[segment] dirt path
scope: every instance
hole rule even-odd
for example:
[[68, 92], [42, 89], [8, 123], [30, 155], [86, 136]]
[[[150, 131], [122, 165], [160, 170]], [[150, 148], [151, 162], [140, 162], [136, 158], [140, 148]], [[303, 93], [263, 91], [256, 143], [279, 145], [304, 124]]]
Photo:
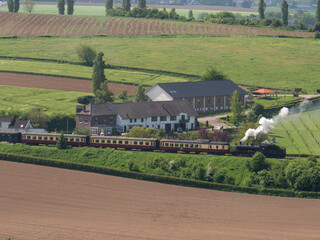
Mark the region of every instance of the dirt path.
[[[35, 88], [50, 89], [66, 91], [85, 92], [91, 93], [91, 81], [87, 80], [59, 77], [44, 76], [38, 75], [27, 74], [5, 73], [0, 72], [0, 85], [7, 85], [14, 86]], [[136, 86], [124, 84], [117, 83], [113, 83], [109, 82], [108, 85], [109, 88], [114, 94], [116, 96], [123, 90], [127, 90], [129, 94], [134, 94], [137, 88]]]
[[47, 167], [0, 161], [0, 240], [10, 237], [17, 240], [50, 240], [57, 239], [61, 240], [96, 239], [141, 239], [186, 240], [203, 239], [236, 240], [302, 240], [320, 239], [320, 200], [285, 198], [223, 192], [169, 185], [96, 174]]

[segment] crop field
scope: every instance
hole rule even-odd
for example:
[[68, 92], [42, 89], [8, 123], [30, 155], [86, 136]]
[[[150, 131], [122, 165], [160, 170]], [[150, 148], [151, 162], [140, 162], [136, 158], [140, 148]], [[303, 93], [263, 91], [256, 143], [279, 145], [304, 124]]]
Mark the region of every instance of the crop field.
[[309, 111], [299, 114], [289, 115], [289, 117], [280, 121], [275, 127], [271, 134], [271, 137], [275, 137], [280, 146], [287, 148], [287, 153], [294, 154], [309, 154], [320, 155], [320, 109]]
[[221, 25], [209, 23], [182, 22], [176, 21], [159, 20], [149, 19], [119, 18], [72, 16], [65, 16], [46, 14], [21, 14], [2, 12], [0, 15], [0, 36], [16, 36], [21, 37], [44, 36], [92, 36], [96, 35], [115, 36], [146, 36], [144, 35], [156, 36], [165, 34], [170, 35], [206, 34], [207, 35], [241, 35], [248, 36], [256, 35], [279, 36], [304, 37], [312, 37], [314, 33], [293, 31], [287, 31], [268, 28]]
[[[234, 82], [241, 84], [287, 89], [301, 88], [306, 92], [313, 93], [320, 88], [320, 84], [318, 80], [320, 73], [319, 65], [320, 59], [320, 41], [307, 38], [300, 39], [284, 38], [248, 37], [199, 37], [174, 37], [170, 38], [156, 37], [90, 37], [86, 38], [78, 37], [67, 38], [65, 37], [0, 39], [1, 55], [5, 56], [56, 59], [60, 59], [68, 61], [78, 61], [75, 48], [81, 44], [86, 44], [105, 54], [104, 58], [107, 63], [114, 65], [161, 70], [191, 74], [200, 75], [210, 66], [214, 66], [223, 71]], [[54, 74], [91, 77], [86, 67], [47, 63], [40, 68], [35, 66], [24, 67], [24, 63], [18, 64], [1, 61], [0, 68], [6, 70], [13, 68], [17, 71], [23, 71], [36, 72], [41, 71]], [[107, 69], [107, 77], [110, 81], [142, 83], [146, 85], [151, 85], [155, 82], [172, 81], [185, 81], [181, 79], [175, 79], [168, 76], [156, 76], [143, 73], [141, 78], [139, 71], [132, 74], [124, 70], [121, 75], [129, 74], [125, 77], [118, 76], [113, 78], [112, 74], [120, 74]]]
[[[9, 60], [0, 59], [0, 72], [13, 72], [30, 73], [47, 75], [56, 76], [66, 76], [70, 77], [91, 79], [92, 75], [92, 68], [80, 65], [64, 64], [37, 61]], [[157, 83], [170, 82], [183, 82], [188, 81], [188, 79], [170, 76], [163, 74], [150, 73], [126, 70], [105, 69], [105, 74], [108, 81], [129, 84], [150, 86]]]

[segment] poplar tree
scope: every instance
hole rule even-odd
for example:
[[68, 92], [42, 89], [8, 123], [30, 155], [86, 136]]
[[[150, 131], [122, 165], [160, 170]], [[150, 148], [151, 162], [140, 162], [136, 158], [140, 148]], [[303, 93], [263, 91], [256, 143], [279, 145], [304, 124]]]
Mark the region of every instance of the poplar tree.
[[317, 0], [316, 13], [316, 22], [320, 22], [320, 0]]
[[232, 113], [230, 121], [231, 120], [234, 124], [238, 124], [242, 122], [243, 118], [243, 108], [241, 106], [240, 98], [237, 91], [238, 90], [234, 91], [231, 100], [231, 106], [230, 108]]
[[57, 6], [59, 14], [62, 15], [64, 15], [65, 9], [65, 1], [63, 0], [58, 0]]
[[107, 11], [112, 9], [113, 7], [113, 0], [106, 0], [105, 6], [106, 10]]
[[73, 15], [74, 9], [74, 0], [67, 0], [67, 14], [69, 15]]
[[145, 94], [145, 90], [140, 84], [135, 94], [135, 96], [134, 101], [137, 102], [147, 101], [148, 99], [146, 95]]
[[265, 18], [264, 14], [266, 6], [265, 2], [263, 1], [265, 0], [259, 0], [258, 11], [259, 11], [259, 15], [260, 19], [264, 19]]
[[130, 11], [131, 5], [130, 0], [123, 0], [122, 5], [123, 10], [126, 12]]
[[18, 12], [19, 10], [20, 4], [19, 0], [14, 0], [14, 12]]
[[193, 11], [191, 10], [189, 10], [188, 16], [189, 18], [193, 18]]
[[92, 84], [92, 90], [95, 95], [97, 95], [98, 91], [99, 90], [100, 90], [101, 85], [106, 79], [104, 71], [104, 63], [103, 58], [104, 54], [101, 52], [99, 52], [96, 57], [94, 61], [93, 67]]
[[283, 23], [284, 25], [288, 25], [288, 4], [286, 0], [282, 0], [281, 9], [282, 13], [282, 17]]
[[146, 8], [146, 0], [138, 0], [138, 8]]
[[8, 11], [11, 12], [13, 12], [14, 8], [14, 0], [7, 0]]

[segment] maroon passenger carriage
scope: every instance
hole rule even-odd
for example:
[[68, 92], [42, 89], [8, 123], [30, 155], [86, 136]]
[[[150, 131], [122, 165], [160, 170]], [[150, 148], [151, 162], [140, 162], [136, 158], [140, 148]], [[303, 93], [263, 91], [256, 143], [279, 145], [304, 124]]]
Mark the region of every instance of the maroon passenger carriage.
[[[23, 133], [22, 135], [21, 142], [23, 143], [35, 145], [43, 144], [46, 145], [55, 145], [57, 142], [59, 138], [60, 134], [44, 133]], [[87, 146], [89, 142], [89, 137], [85, 135], [65, 134], [64, 135], [67, 145], [72, 146]]]

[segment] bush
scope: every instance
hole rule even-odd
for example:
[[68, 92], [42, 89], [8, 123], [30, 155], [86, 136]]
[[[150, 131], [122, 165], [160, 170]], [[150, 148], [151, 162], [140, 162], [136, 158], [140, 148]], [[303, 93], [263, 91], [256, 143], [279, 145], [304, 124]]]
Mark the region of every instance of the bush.
[[61, 133], [57, 142], [56, 147], [59, 149], [67, 149], [67, 145], [66, 140], [63, 134], [64, 133]]
[[315, 24], [312, 30], [315, 32], [318, 32], [316, 31], [320, 32], [320, 22], [319, 22], [315, 23]]
[[93, 66], [93, 62], [97, 54], [95, 50], [89, 46], [87, 45], [79, 45], [76, 49], [76, 51], [81, 62], [82, 60], [86, 66]]
[[262, 170], [267, 169], [270, 167], [266, 160], [264, 155], [260, 152], [256, 152], [250, 160], [248, 160], [247, 165], [248, 170], [252, 172], [258, 172]]
[[204, 73], [200, 79], [202, 81], [208, 81], [223, 80], [227, 79], [227, 76], [221, 71], [211, 66], [212, 67], [207, 68], [205, 73]]
[[77, 102], [81, 104], [86, 105], [92, 102], [94, 102], [94, 96], [92, 95], [89, 95], [85, 96], [81, 96], [77, 98]]
[[76, 121], [74, 116], [69, 116], [58, 114], [48, 117], [50, 118], [47, 121], [47, 130], [50, 132], [56, 131], [55, 132], [65, 131], [65, 132], [74, 130], [76, 126]]
[[315, 38], [319, 39], [320, 37], [320, 31], [316, 31], [314, 35]]

